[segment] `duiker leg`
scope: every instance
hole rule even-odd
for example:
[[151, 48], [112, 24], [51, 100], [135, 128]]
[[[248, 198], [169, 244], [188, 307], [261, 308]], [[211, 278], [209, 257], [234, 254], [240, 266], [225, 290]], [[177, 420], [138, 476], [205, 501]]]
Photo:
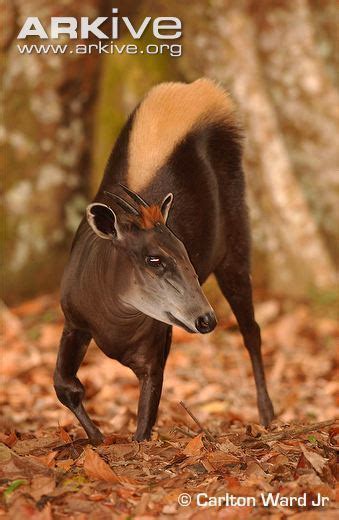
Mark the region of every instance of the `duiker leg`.
[[246, 347], [250, 355], [253, 369], [257, 393], [257, 400], [261, 423], [266, 426], [269, 425], [274, 416], [274, 410], [267, 389], [261, 352], [261, 342], [260, 329], [255, 320], [252, 298], [252, 290], [250, 278], [247, 271], [241, 273], [230, 268], [229, 264], [225, 262], [219, 266], [215, 272], [218, 283], [222, 292], [229, 303], [236, 317]]
[[170, 348], [172, 335], [172, 328], [168, 326], [165, 334], [153, 345], [146, 346], [144, 351], [140, 350], [130, 366], [137, 376], [140, 384], [140, 393], [138, 405], [137, 422], [137, 428], [136, 432], [133, 436], [134, 440], [140, 441], [150, 439], [152, 430], [156, 420], [162, 390], [164, 369]]
[[140, 384], [140, 395], [138, 404], [137, 425], [137, 429], [133, 437], [137, 441], [147, 440], [150, 439], [152, 430], [156, 420], [162, 389], [163, 379], [163, 368], [159, 367], [155, 367], [147, 371], [138, 375]]
[[103, 441], [103, 436], [98, 428], [97, 428], [89, 417], [82, 403], [85, 394], [84, 387], [76, 376], [76, 374], [87, 350], [91, 338], [90, 334], [80, 330], [69, 330], [65, 327], [62, 335], [54, 376], [54, 385], [56, 393], [60, 401], [74, 413], [85, 430], [91, 443], [95, 445], [99, 444]]

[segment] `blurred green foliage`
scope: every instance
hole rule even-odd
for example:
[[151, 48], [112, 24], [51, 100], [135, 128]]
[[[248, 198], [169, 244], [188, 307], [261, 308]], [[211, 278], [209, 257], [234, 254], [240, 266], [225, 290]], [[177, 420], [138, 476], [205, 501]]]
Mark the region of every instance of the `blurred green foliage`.
[[309, 298], [310, 305], [315, 313], [320, 316], [325, 316], [334, 319], [338, 319], [339, 315], [339, 293], [338, 288], [333, 287], [333, 290], [317, 290], [313, 287], [310, 291]]

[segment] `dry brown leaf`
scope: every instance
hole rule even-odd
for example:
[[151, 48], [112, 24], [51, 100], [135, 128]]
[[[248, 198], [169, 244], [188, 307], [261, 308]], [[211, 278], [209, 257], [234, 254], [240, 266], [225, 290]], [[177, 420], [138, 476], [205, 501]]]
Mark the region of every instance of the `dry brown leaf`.
[[224, 464], [222, 465], [231, 464], [236, 464], [240, 462], [239, 458], [231, 454], [223, 452], [224, 451], [216, 451], [214, 452], [208, 453], [207, 458], [212, 464]]
[[52, 451], [47, 454], [36, 457], [35, 458], [35, 459], [41, 462], [48, 467], [50, 467], [54, 466], [54, 460], [57, 454], [57, 452], [56, 451]]
[[112, 444], [108, 446], [101, 447], [98, 449], [98, 453], [103, 454], [109, 454], [110, 457], [113, 457], [114, 460], [128, 458], [132, 458], [139, 450], [139, 445], [136, 443], [126, 443], [122, 444]]
[[316, 452], [307, 449], [304, 445], [300, 443], [300, 447], [305, 457], [309, 463], [310, 463], [317, 473], [322, 473], [327, 461], [327, 459], [326, 459]]
[[[53, 447], [83, 436], [83, 431], [68, 411], [57, 403], [51, 380], [55, 359], [55, 343], [61, 327], [60, 310], [42, 301], [34, 313], [31, 304], [17, 311], [23, 318], [19, 329], [14, 323], [5, 367], [1, 366], [4, 382], [0, 397], [4, 412], [0, 427], [4, 433], [0, 438], [6, 445], [0, 446], [0, 468], [6, 481], [7, 496], [6, 509], [13, 509], [12, 518], [50, 520], [51, 506], [47, 505], [40, 511], [30, 494], [30, 482], [35, 499], [41, 496], [39, 508], [45, 503], [44, 493], [50, 493], [54, 517], [75, 516], [81, 520], [107, 518], [123, 505], [123, 515], [158, 516], [165, 513], [175, 515], [182, 511], [176, 503], [180, 492], [188, 491], [192, 495], [197, 489], [206, 490], [209, 496], [217, 496], [226, 489], [239, 496], [250, 496], [271, 490], [273, 486], [289, 495], [300, 489], [312, 495], [318, 492], [334, 501], [332, 491], [335, 451], [325, 446], [335, 446], [338, 430], [334, 425], [311, 435], [305, 449], [301, 449], [299, 443], [305, 444], [305, 435], [296, 435], [292, 438], [264, 443], [255, 437], [263, 431], [255, 424], [258, 419], [253, 391], [253, 376], [246, 351], [241, 347], [241, 336], [238, 331], [224, 331], [220, 326], [217, 335], [202, 337], [175, 332], [174, 348], [168, 361], [166, 383], [155, 434], [150, 442], [139, 444], [131, 441], [131, 432], [135, 430], [136, 403], [139, 394], [137, 382], [128, 369], [104, 357], [98, 349], [91, 347], [81, 370], [81, 380], [87, 388], [89, 414], [100, 420], [103, 430], [110, 431], [113, 415], [115, 433], [106, 438], [106, 444], [93, 450], [97, 465], [90, 463], [90, 480], [83, 470], [85, 453], [79, 456], [77, 444], [55, 451]], [[307, 422], [307, 414], [312, 413], [316, 422], [324, 421], [334, 415], [336, 384], [334, 376], [335, 358], [334, 349], [318, 347], [333, 342], [334, 324], [330, 322], [319, 328], [319, 320], [312, 314], [299, 313], [290, 308], [288, 316], [280, 303], [279, 315], [273, 317], [277, 305], [269, 303], [258, 311], [267, 323], [263, 330], [263, 342], [272, 396], [280, 421], [274, 423], [268, 437], [280, 430], [297, 428]], [[182, 399], [198, 404], [203, 424], [214, 432], [216, 441], [211, 445], [215, 451], [204, 448], [205, 437], [186, 429], [175, 430], [187, 417], [176, 404]], [[233, 519], [261, 514], [260, 510], [250, 513], [242, 508], [224, 510], [215, 513]], [[53, 480], [63, 476], [67, 485], [52, 489]], [[251, 425], [252, 443], [244, 443], [247, 423]], [[310, 457], [318, 463], [321, 472], [311, 469]], [[291, 333], [283, 329], [295, 320], [296, 326]], [[274, 518], [282, 514], [271, 509], [266, 513]], [[16, 479], [26, 481], [11, 492]], [[10, 433], [14, 423], [17, 430], [18, 440]], [[0, 507], [0, 516], [7, 517], [9, 513]], [[244, 386], [239, 390], [239, 377], [244, 378]], [[201, 511], [196, 518], [204, 518], [207, 512]], [[307, 510], [306, 515], [319, 514]], [[23, 501], [16, 503], [21, 494]], [[59, 420], [63, 430], [57, 427]], [[326, 518], [332, 514], [326, 510]]]
[[94, 493], [88, 496], [89, 501], [98, 502], [105, 499], [107, 496], [107, 494], [99, 493]]
[[18, 497], [18, 498], [11, 507], [8, 516], [8, 520], [16, 520], [20, 519], [29, 520], [52, 520], [52, 513], [51, 504], [48, 502], [42, 510], [39, 510], [31, 498], [22, 495]]
[[59, 430], [59, 435], [62, 441], [64, 441], [66, 443], [71, 443], [72, 441], [72, 439], [68, 432], [63, 428], [61, 426]]
[[85, 452], [84, 465], [83, 465], [86, 475], [91, 478], [98, 480], [102, 480], [108, 482], [116, 483], [121, 482], [117, 476], [106, 462], [101, 458], [99, 454], [95, 452], [92, 448], [86, 446]]
[[30, 478], [34, 475], [47, 475], [51, 472], [49, 469], [33, 456], [20, 457], [9, 448], [2, 444], [0, 444], [0, 477], [8, 479], [24, 478], [25, 477]]
[[146, 512], [148, 505], [151, 499], [152, 498], [150, 493], [143, 493], [141, 496], [140, 500], [136, 507], [134, 511], [134, 514], [138, 517], [143, 516]]
[[2, 432], [0, 432], [0, 442], [4, 443], [6, 446], [11, 447], [16, 443], [18, 439], [15, 431], [14, 430], [9, 434], [8, 435]]
[[0, 444], [0, 478], [13, 478], [21, 476], [19, 471], [15, 463], [14, 458], [11, 451], [8, 447], [3, 444]]
[[202, 434], [198, 434], [198, 435], [190, 440], [185, 447], [184, 451], [183, 449], [183, 454], [187, 456], [195, 456], [200, 454], [204, 448], [204, 445], [202, 441]]
[[48, 476], [34, 476], [31, 482], [31, 486], [30, 493], [33, 498], [37, 501], [44, 495], [48, 495], [52, 494], [55, 488], [55, 481], [54, 477]]
[[42, 437], [24, 440], [19, 440], [15, 443], [13, 447], [13, 451], [19, 455], [26, 455], [38, 450], [46, 448], [54, 447], [58, 442], [57, 437], [49, 435], [51, 436]]
[[[276, 454], [272, 456], [270, 456], [267, 460], [267, 462], [276, 468], [283, 465], [287, 465], [289, 462], [288, 456], [280, 454]], [[265, 462], [264, 457], [263, 459], [262, 457], [261, 462]]]
[[57, 461], [56, 465], [65, 471], [67, 471], [71, 468], [75, 461], [72, 459], [66, 459], [68, 460], [63, 460]]
[[242, 455], [242, 451], [241, 448], [230, 441], [230, 440], [226, 438], [222, 440], [222, 442], [217, 444], [217, 447], [222, 451], [226, 453], [230, 453]]
[[202, 458], [201, 461], [202, 465], [203, 465], [207, 472], [214, 472], [216, 469], [215, 465], [213, 463], [213, 466], [207, 458]]
[[250, 462], [249, 462], [245, 471], [246, 475], [246, 476], [250, 477], [251, 476], [261, 477], [265, 477], [266, 475], [264, 471], [261, 466], [256, 462], [252, 461]]
[[124, 444], [128, 442], [128, 436], [126, 435], [113, 434], [105, 436], [103, 444], [108, 446], [113, 444], [117, 444], [121, 443]]

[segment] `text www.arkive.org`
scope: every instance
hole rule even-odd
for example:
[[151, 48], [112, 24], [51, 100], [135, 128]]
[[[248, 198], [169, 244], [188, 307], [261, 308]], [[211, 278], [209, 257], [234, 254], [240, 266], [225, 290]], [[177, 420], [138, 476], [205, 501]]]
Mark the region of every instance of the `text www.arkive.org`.
[[66, 44], [17, 44], [17, 48], [20, 54], [90, 54], [102, 54], [119, 55], [126, 54], [133, 55], [137, 54], [156, 55], [168, 54], [172, 57], [178, 57], [182, 55], [182, 44], [168, 44], [164, 43], [158, 44], [149, 44], [143, 47], [135, 44], [123, 44], [119, 45], [113, 42], [107, 43], [102, 43], [100, 40], [98, 43], [84, 44], [78, 44], [74, 46]]

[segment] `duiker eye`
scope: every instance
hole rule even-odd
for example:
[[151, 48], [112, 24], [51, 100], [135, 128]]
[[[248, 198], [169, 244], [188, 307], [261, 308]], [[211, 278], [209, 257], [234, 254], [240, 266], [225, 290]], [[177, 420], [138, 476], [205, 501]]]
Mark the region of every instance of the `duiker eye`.
[[155, 268], [161, 267], [163, 265], [161, 257], [151, 255], [153, 256], [147, 256], [145, 259], [146, 264], [150, 267]]

